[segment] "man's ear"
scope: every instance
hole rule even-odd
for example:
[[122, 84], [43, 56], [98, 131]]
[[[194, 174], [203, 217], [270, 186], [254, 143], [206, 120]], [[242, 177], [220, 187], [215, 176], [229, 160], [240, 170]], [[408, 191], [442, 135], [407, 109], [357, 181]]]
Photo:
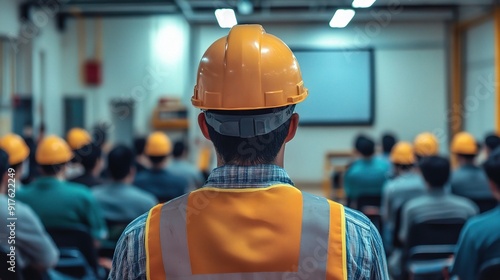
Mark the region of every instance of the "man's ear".
[[296, 113], [295, 113], [291, 116], [290, 120], [290, 124], [287, 136], [285, 139], [285, 143], [286, 143], [293, 139], [296, 133], [298, 127], [299, 119], [299, 115]]
[[198, 123], [201, 131], [203, 135], [206, 139], [211, 140], [209, 135], [208, 130], [207, 124], [205, 119], [205, 115], [204, 113], [200, 113], [198, 116]]

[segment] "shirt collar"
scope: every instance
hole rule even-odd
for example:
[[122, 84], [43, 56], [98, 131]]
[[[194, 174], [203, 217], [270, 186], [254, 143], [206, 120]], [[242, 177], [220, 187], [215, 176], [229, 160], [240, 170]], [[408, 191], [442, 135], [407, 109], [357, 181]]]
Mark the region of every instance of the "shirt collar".
[[248, 166], [224, 165], [213, 170], [210, 175], [205, 185], [206, 186], [221, 188], [252, 188], [267, 187], [278, 184], [282, 184], [295, 185], [284, 169], [275, 165], [258, 165]]

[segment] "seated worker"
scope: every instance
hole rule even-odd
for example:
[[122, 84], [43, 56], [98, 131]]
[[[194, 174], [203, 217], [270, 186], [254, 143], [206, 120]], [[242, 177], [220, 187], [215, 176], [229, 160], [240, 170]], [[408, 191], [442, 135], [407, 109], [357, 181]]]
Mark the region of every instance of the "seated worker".
[[10, 168], [14, 168], [15, 172], [19, 177], [15, 185], [16, 189], [20, 189], [21, 185], [21, 177], [24, 172], [23, 163], [27, 160], [29, 160], [30, 152], [29, 147], [22, 137], [16, 134], [10, 133], [0, 139], [0, 148], [4, 150], [8, 154], [9, 158], [9, 162]]
[[84, 173], [81, 175], [69, 180], [72, 182], [84, 185], [88, 187], [92, 187], [104, 183], [100, 176], [104, 165], [102, 157], [102, 152], [101, 148], [96, 145], [92, 144], [88, 144], [76, 151], [74, 155], [80, 157], [80, 162], [84, 169]]
[[59, 227], [85, 227], [96, 240], [104, 238], [107, 232], [105, 223], [100, 209], [88, 188], [82, 185], [65, 181], [64, 177], [66, 164], [73, 158], [72, 152], [66, 142], [62, 139], [56, 136], [46, 136], [40, 143], [36, 152], [36, 160], [40, 167], [42, 172], [42, 176], [18, 192], [16, 197], [21, 201], [29, 205], [38, 215], [46, 228]]
[[92, 192], [103, 212], [104, 218], [109, 221], [129, 222], [148, 211], [157, 204], [157, 199], [151, 194], [131, 185], [134, 179], [135, 174], [134, 159], [134, 154], [131, 149], [123, 145], [119, 145], [112, 149], [108, 156], [108, 171], [111, 177], [112, 182], [94, 187]]
[[[410, 228], [416, 221], [421, 222], [439, 219], [451, 219], [456, 218], [465, 220], [479, 213], [478, 207], [471, 201], [462, 197], [447, 193], [444, 188], [449, 179], [450, 173], [450, 164], [448, 159], [436, 156], [422, 158], [419, 164], [419, 168], [426, 183], [427, 189], [426, 193], [405, 203], [401, 213], [401, 225], [398, 236], [403, 245], [407, 240]], [[389, 263], [391, 271], [397, 276], [401, 266], [401, 253], [396, 251], [391, 255]]]
[[[0, 228], [0, 245], [4, 251], [11, 255], [11, 246], [15, 246], [14, 254], [16, 259], [15, 265], [16, 272], [27, 268], [31, 268], [43, 272], [56, 265], [59, 258], [59, 251], [50, 236], [48, 235], [38, 217], [29, 206], [17, 200], [14, 186], [19, 182], [22, 169], [22, 164], [15, 169], [8, 171], [13, 167], [9, 164], [10, 158], [4, 150], [0, 149], [0, 218], [4, 224]], [[9, 200], [15, 200], [13, 216], [8, 208]], [[9, 218], [18, 218], [14, 221], [15, 227], [11, 229], [9, 226]], [[8, 264], [2, 264], [2, 269], [7, 269]], [[15, 239], [9, 239], [12, 234], [14, 232]], [[17, 162], [22, 157], [13, 157]], [[1, 143], [5, 146], [5, 137]], [[28, 157], [27, 155], [19, 154], [18, 156]], [[13, 138], [12, 134], [7, 138]]]
[[439, 152], [439, 142], [437, 138], [432, 133], [424, 132], [416, 136], [413, 143], [415, 155], [416, 157], [416, 161], [419, 162], [422, 158], [432, 156], [437, 156]]
[[383, 186], [388, 177], [390, 167], [387, 162], [374, 156], [375, 150], [375, 143], [369, 138], [365, 136], [358, 136], [355, 141], [355, 149], [360, 158], [353, 162], [346, 171], [344, 177], [344, 186], [346, 195], [351, 204], [355, 202], [357, 198], [363, 195], [377, 196], [381, 196]]
[[456, 157], [458, 164], [458, 168], [453, 171], [450, 182], [451, 193], [472, 199], [477, 198], [491, 198], [493, 197], [486, 174], [485, 174], [484, 170], [479, 167], [474, 163], [476, 155], [478, 154], [478, 145], [473, 136], [465, 132], [457, 133], [452, 141], [450, 150]]
[[425, 184], [420, 174], [416, 171], [415, 162], [416, 161], [413, 148], [411, 144], [407, 142], [398, 142], [392, 150], [390, 158], [393, 165], [393, 169], [396, 177], [385, 184], [383, 190], [381, 212], [384, 229], [383, 233], [384, 237], [386, 251], [390, 251], [393, 243], [392, 239], [394, 232], [399, 230], [395, 225], [400, 223], [396, 220], [398, 211], [400, 211], [405, 202], [426, 192]]
[[[500, 204], [496, 208], [472, 218], [467, 222], [462, 230], [457, 247], [452, 273], [458, 276], [460, 280], [473, 280], [478, 279], [479, 270], [482, 265], [489, 260], [496, 258], [500, 258]], [[483, 166], [486, 173], [489, 179], [490, 186], [496, 200], [500, 202], [500, 150], [496, 149], [489, 157]]]
[[201, 187], [205, 181], [202, 173], [193, 163], [189, 162], [188, 158], [189, 150], [187, 145], [183, 141], [179, 141], [174, 144], [173, 153], [173, 160], [168, 167], [171, 172], [181, 176], [189, 180], [189, 190], [193, 190], [197, 189]]
[[92, 143], [92, 139], [89, 133], [85, 129], [75, 127], [69, 130], [66, 135], [66, 140], [68, 144], [73, 152], [74, 156], [71, 161], [71, 162], [67, 164], [65, 178], [74, 178], [84, 174], [84, 169], [81, 163], [81, 158], [80, 154], [84, 154], [88, 152], [85, 150], [81, 151], [81, 149], [88, 145]]
[[161, 279], [229, 279], [233, 280], [250, 279], [276, 280], [281, 279], [388, 279], [384, 253], [377, 230], [364, 215], [324, 198], [305, 193], [296, 188], [283, 168], [285, 144], [293, 139], [298, 127], [298, 115], [294, 113], [294, 106], [307, 97], [308, 92], [303, 83], [298, 62], [288, 47], [276, 37], [266, 33], [260, 25], [237, 25], [232, 28], [227, 36], [219, 39], [208, 48], [200, 62], [197, 82], [192, 102], [195, 107], [204, 109], [198, 116], [199, 127], [205, 137], [214, 143], [218, 162], [204, 187], [154, 208], [130, 224], [118, 243], [109, 279]]
[[391, 152], [394, 146], [396, 145], [397, 141], [396, 137], [393, 134], [389, 133], [384, 133], [382, 136], [381, 142], [382, 146], [382, 150], [381, 157], [386, 159], [389, 163], [390, 162], [390, 158]]
[[145, 152], [151, 162], [152, 168], [144, 171], [137, 174], [134, 183], [138, 187], [152, 194], [161, 202], [169, 201], [186, 193], [189, 183], [187, 179], [171, 172], [166, 168], [169, 157], [172, 151], [172, 145], [170, 140], [166, 134], [161, 132], [152, 132], [146, 141]]

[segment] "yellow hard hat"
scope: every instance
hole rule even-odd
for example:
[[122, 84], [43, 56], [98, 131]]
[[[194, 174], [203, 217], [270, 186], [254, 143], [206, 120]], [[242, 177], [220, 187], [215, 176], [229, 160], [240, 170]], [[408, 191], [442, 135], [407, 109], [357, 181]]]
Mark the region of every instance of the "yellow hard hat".
[[91, 137], [87, 131], [81, 128], [71, 128], [73, 129], [69, 130], [66, 136], [67, 142], [71, 148], [71, 149], [76, 150], [81, 148], [86, 145], [90, 144], [92, 140]]
[[472, 135], [466, 132], [461, 132], [456, 134], [453, 138], [451, 145], [451, 152], [457, 154], [470, 155], [474, 155], [478, 153], [478, 147], [476, 141]]
[[6, 151], [9, 156], [9, 164], [12, 165], [18, 164], [24, 161], [29, 156], [30, 152], [29, 148], [24, 140], [18, 134], [9, 133], [0, 139], [0, 148]]
[[53, 165], [60, 164], [68, 162], [73, 158], [73, 154], [69, 146], [62, 138], [55, 136], [51, 135], [44, 138], [40, 143], [36, 151], [36, 160], [38, 164], [43, 165]]
[[228, 35], [215, 41], [206, 51], [200, 61], [193, 96], [191, 100], [193, 105], [198, 108], [208, 110], [251, 110], [281, 107], [299, 103], [307, 97], [308, 91], [303, 85], [303, 80], [298, 62], [293, 54], [286, 44], [278, 38], [265, 32], [261, 25], [237, 25], [232, 28]]
[[414, 141], [414, 151], [417, 156], [425, 157], [430, 156], [434, 156], [438, 154], [439, 150], [439, 143], [437, 139], [433, 134], [428, 132], [425, 132], [418, 135], [417, 136]]
[[149, 156], [166, 156], [170, 154], [172, 150], [172, 145], [171, 141], [167, 135], [165, 133], [161, 132], [154, 132], [149, 135], [149, 136], [146, 142], [144, 153]]
[[410, 165], [415, 163], [415, 156], [413, 148], [411, 144], [412, 143], [401, 141], [396, 144], [393, 148], [390, 155], [390, 160], [395, 164], [406, 165]]

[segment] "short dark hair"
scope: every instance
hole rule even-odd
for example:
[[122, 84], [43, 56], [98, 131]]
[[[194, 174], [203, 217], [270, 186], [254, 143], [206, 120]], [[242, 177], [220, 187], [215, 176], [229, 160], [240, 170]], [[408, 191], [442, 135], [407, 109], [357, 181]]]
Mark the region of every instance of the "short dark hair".
[[[248, 164], [252, 165], [259, 164], [267, 164], [271, 163], [275, 160], [278, 153], [284, 143], [288, 133], [291, 121], [291, 117], [277, 128], [269, 133], [249, 138], [245, 138], [223, 135], [217, 132], [207, 123], [208, 131], [210, 137], [218, 154], [222, 157], [224, 163], [241, 164]], [[211, 110], [210, 112], [223, 115], [256, 115], [280, 112], [288, 108], [288, 106], [275, 108], [243, 111], [233, 111]]]
[[500, 137], [495, 134], [491, 133], [492, 134], [487, 135], [484, 142], [485, 146], [491, 151], [493, 151], [497, 148], [500, 147]]
[[130, 174], [131, 169], [134, 165], [135, 161], [134, 158], [134, 154], [132, 150], [128, 147], [124, 145], [118, 145], [112, 149], [108, 155], [108, 169], [111, 176], [114, 180], [120, 180], [124, 178]]
[[500, 148], [497, 148], [488, 158], [483, 165], [483, 168], [488, 177], [491, 182], [493, 182], [497, 189], [500, 190]]
[[447, 182], [450, 176], [450, 163], [448, 159], [443, 157], [437, 156], [432, 156], [428, 157], [423, 157], [419, 163], [419, 167], [423, 176], [424, 180], [428, 183], [430, 187], [435, 188], [443, 188]]
[[413, 168], [414, 166], [414, 164], [394, 164], [394, 167], [404, 171], [407, 171]]
[[10, 166], [9, 163], [9, 157], [7, 152], [2, 149], [0, 149], [0, 176], [3, 177], [8, 170]]
[[367, 136], [363, 135], [360, 135], [356, 137], [355, 142], [355, 149], [365, 157], [369, 157], [373, 155], [375, 151], [375, 144], [373, 140]]
[[457, 154], [457, 157], [462, 158], [466, 161], [469, 162], [473, 162], [477, 155], [478, 154], [469, 155], [471, 154]]
[[167, 159], [167, 156], [148, 156], [149, 159], [153, 165], [156, 165], [160, 163], [165, 160], [166, 157]]
[[174, 158], [178, 158], [182, 156], [184, 153], [184, 152], [188, 150], [188, 146], [183, 142], [185, 141], [179, 141], [175, 142], [173, 150], [173, 154], [172, 152]]
[[384, 153], [389, 154], [396, 143], [397, 141], [396, 137], [391, 133], [384, 133], [382, 136], [382, 148]]
[[136, 137], [134, 140], [134, 151], [136, 156], [142, 155], [144, 152], [145, 147], [146, 143], [146, 138], [144, 137]]
[[79, 149], [75, 151], [75, 158], [80, 158], [79, 162], [81, 163], [84, 168], [86, 172], [90, 172], [96, 165], [97, 161], [101, 158], [102, 154], [102, 151], [100, 147], [92, 143], [87, 145], [86, 145]]
[[47, 176], [53, 176], [57, 174], [64, 168], [65, 164], [66, 163], [61, 163], [63, 164], [47, 165], [40, 165], [40, 168], [43, 174]]

